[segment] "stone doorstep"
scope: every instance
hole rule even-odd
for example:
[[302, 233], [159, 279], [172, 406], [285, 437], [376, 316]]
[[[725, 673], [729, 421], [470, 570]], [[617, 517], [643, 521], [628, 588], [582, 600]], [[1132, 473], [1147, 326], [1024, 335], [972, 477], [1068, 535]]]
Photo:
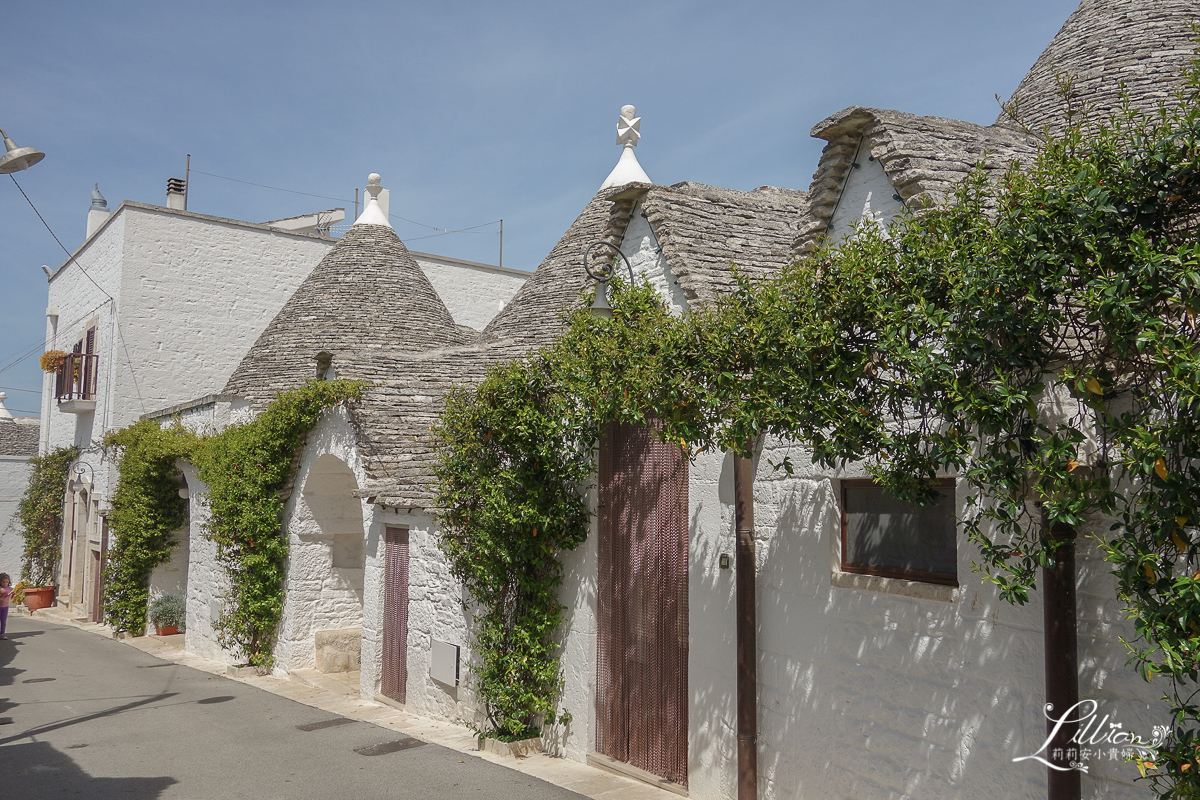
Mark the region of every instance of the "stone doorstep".
[[356, 671], [349, 671], [330, 674], [317, 669], [298, 669], [289, 671], [288, 675], [292, 681], [301, 683], [311, 687], [339, 695], [351, 696], [356, 698], [360, 696], [359, 681], [360, 673]]
[[261, 676], [269, 673], [262, 671], [260, 667], [247, 664], [242, 665], [228, 665], [226, 668], [226, 676], [233, 678], [245, 678]]
[[[318, 695], [307, 700], [292, 696], [293, 701], [393, 731], [404, 730], [405, 734], [507, 767], [597, 800], [675, 800], [680, 793], [589, 764], [535, 752], [515, 762], [511, 756], [478, 749], [478, 738], [464, 727], [453, 723], [418, 716], [397, 704], [371, 706], [370, 701], [329, 692], [290, 680], [258, 675], [253, 666], [245, 677], [229, 675], [229, 665], [189, 653], [165, 640], [175, 637], [151, 637], [123, 638], [124, 643], [156, 657], [210, 674], [248, 683], [282, 697], [292, 695], [296, 687], [305, 686], [306, 693], [315, 691]], [[99, 625], [81, 625], [69, 617], [62, 621], [42, 615], [37, 616], [58, 624], [65, 624], [107, 637], [114, 635], [110, 628]], [[359, 717], [360, 710], [372, 712]], [[386, 706], [392, 706], [393, 711], [386, 713]]]
[[535, 753], [543, 753], [543, 745], [541, 737], [537, 737], [507, 742], [496, 739], [479, 736], [478, 741], [479, 750], [502, 756], [517, 758], [526, 758]]

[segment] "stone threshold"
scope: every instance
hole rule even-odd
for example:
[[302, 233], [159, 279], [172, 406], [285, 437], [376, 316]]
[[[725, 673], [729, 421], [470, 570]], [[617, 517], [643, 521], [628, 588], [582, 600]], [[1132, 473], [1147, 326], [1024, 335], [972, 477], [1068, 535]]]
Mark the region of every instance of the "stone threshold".
[[600, 753], [590, 753], [587, 757], [587, 763], [592, 766], [637, 780], [678, 796], [688, 797], [689, 793], [687, 788], [654, 774], [622, 761]]

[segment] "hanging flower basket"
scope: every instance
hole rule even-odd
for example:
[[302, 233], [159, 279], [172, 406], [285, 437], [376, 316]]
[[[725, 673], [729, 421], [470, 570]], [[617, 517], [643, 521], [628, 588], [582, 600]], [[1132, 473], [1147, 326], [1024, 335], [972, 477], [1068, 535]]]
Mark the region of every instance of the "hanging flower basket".
[[48, 350], [41, 355], [39, 362], [40, 366], [43, 371], [50, 373], [54, 373], [59, 370], [66, 358], [67, 352], [60, 350]]

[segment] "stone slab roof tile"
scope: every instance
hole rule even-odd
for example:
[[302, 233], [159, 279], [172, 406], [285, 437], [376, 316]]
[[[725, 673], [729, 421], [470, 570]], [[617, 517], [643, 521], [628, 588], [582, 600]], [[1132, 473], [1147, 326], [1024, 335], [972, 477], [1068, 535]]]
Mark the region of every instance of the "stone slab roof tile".
[[824, 233], [839, 200], [844, 182], [857, 157], [878, 159], [896, 191], [909, 209], [917, 210], [945, 202], [977, 163], [989, 170], [1003, 170], [1014, 162], [1028, 164], [1036, 154], [1037, 139], [1023, 131], [1003, 126], [984, 126], [959, 120], [937, 117], [924, 117], [897, 111], [850, 106], [814, 126], [812, 136], [827, 140], [809, 191], [809, 207], [792, 246], [798, 254], [812, 249]]
[[1072, 78], [1071, 98], [1094, 105], [1100, 114], [1118, 109], [1122, 83], [1137, 108], [1153, 108], [1181, 85], [1181, 72], [1195, 52], [1191, 25], [1200, 20], [1200, 0], [1083, 0], [1023, 79], [1007, 104], [1016, 114], [1016, 121], [1007, 113], [1001, 113], [996, 124], [1008, 126], [1018, 122], [1036, 133], [1061, 130], [1066, 124], [1066, 101], [1059, 86], [1060, 75]]
[[720, 293], [731, 289], [736, 285], [732, 265], [751, 278], [765, 278], [787, 265], [793, 258], [791, 246], [797, 232], [797, 226], [807, 208], [808, 194], [796, 190], [763, 187], [750, 191], [734, 190], [688, 182], [665, 187], [655, 186], [646, 189], [640, 203], [674, 274], [689, 301], [710, 302]]
[[579, 305], [579, 294], [592, 282], [583, 269], [583, 256], [588, 246], [604, 237], [609, 223], [609, 198], [622, 192], [622, 188], [601, 190], [590, 201], [531, 276], [484, 330], [484, 338], [488, 340], [512, 339], [523, 343], [530, 348], [547, 344], [555, 339], [561, 329], [564, 310]]
[[256, 407], [266, 406], [278, 391], [297, 386], [316, 375], [318, 353], [327, 352], [333, 356], [332, 367], [340, 374], [353, 354], [371, 351], [412, 352], [465, 344], [476, 335], [456, 325], [428, 279], [393, 230], [384, 225], [356, 225], [351, 227], [304, 281], [256, 341], [229, 379], [223, 393], [243, 396]]
[[36, 419], [28, 422], [11, 419], [0, 419], [0, 455], [7, 456], [20, 456], [31, 457], [37, 455], [40, 429]]

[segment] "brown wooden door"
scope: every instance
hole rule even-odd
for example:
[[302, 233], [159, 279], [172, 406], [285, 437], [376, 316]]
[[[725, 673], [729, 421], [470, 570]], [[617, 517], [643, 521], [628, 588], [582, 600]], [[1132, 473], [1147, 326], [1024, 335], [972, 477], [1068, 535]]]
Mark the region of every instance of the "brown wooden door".
[[102, 559], [100, 550], [92, 550], [92, 584], [90, 618], [91, 622], [99, 622], [101, 618], [102, 592]]
[[407, 528], [385, 527], [383, 654], [381, 694], [402, 703], [406, 702], [409, 571], [409, 532]]
[[597, 751], [680, 785], [687, 786], [688, 694], [688, 461], [679, 447], [660, 441], [649, 426], [611, 424], [608, 428], [600, 449], [599, 500]]

